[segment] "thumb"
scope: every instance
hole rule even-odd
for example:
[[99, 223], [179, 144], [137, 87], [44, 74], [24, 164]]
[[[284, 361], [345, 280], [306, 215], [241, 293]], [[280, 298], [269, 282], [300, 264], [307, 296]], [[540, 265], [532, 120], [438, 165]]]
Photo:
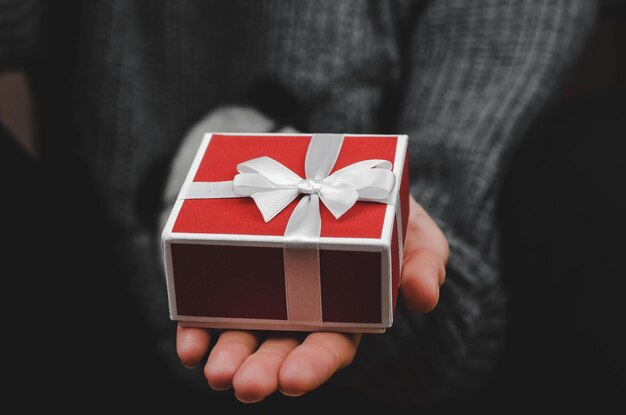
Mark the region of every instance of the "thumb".
[[448, 259], [449, 251], [448, 243], [442, 231], [422, 207], [421, 207], [411, 195], [409, 216], [402, 272], [401, 291], [406, 304], [411, 310], [419, 312], [427, 312], [433, 310], [439, 299], [439, 288], [444, 281], [446, 272], [445, 267]]

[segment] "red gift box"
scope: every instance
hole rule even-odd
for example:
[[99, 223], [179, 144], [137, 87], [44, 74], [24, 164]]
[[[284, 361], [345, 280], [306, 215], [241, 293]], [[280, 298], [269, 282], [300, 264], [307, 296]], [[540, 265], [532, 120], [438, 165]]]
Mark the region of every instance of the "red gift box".
[[[171, 318], [184, 325], [217, 328], [382, 332], [391, 325], [399, 286], [404, 237], [408, 218], [408, 200], [407, 135], [362, 135], [206, 134], [163, 231], [162, 241]], [[326, 143], [337, 142], [337, 154], [324, 157], [311, 154], [313, 147], [326, 153]], [[327, 163], [328, 169], [320, 180], [309, 177], [318, 163]], [[344, 183], [368, 183], [355, 192]], [[383, 181], [389, 193], [381, 196], [378, 188]], [[266, 212], [268, 202], [278, 206], [277, 212]], [[296, 185], [287, 183], [285, 176], [302, 180]], [[259, 181], [272, 188], [257, 191]], [[342, 205], [338, 219], [337, 204]], [[329, 186], [335, 176], [335, 187]]]

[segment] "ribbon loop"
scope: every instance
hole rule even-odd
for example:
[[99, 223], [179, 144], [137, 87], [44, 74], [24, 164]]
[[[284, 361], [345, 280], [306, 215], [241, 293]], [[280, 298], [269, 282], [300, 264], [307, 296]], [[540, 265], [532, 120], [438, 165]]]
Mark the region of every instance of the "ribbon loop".
[[269, 157], [263, 156], [243, 162], [238, 164], [237, 169], [239, 173], [259, 173], [272, 183], [279, 187], [294, 185], [299, 182], [301, 178], [291, 170], [277, 161]]

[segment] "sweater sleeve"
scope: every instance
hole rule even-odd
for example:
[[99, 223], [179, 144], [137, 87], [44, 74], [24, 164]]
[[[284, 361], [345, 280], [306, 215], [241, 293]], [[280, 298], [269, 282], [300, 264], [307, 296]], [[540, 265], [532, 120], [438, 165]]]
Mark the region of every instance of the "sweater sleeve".
[[0, 71], [7, 69], [12, 69], [23, 65], [33, 54], [39, 37], [42, 3], [36, 0], [0, 0]]
[[500, 184], [510, 155], [527, 127], [552, 94], [575, 57], [592, 25], [594, 13], [593, 2], [584, 0], [540, 2], [511, 0], [459, 1], [431, 1], [414, 20], [414, 27], [406, 28], [411, 37], [406, 43], [405, 97], [396, 130], [410, 135], [411, 194], [433, 217], [448, 238], [451, 250], [445, 283], [441, 288], [439, 304], [433, 312], [426, 314], [411, 313], [399, 303], [394, 326], [384, 336], [364, 336], [354, 366], [338, 375], [344, 384], [357, 385], [359, 389], [375, 386], [371, 396], [394, 396], [397, 402], [424, 404], [446, 398], [462, 397], [482, 386], [493, 368], [503, 344], [506, 325], [506, 297], [499, 270], [498, 234], [495, 213]]

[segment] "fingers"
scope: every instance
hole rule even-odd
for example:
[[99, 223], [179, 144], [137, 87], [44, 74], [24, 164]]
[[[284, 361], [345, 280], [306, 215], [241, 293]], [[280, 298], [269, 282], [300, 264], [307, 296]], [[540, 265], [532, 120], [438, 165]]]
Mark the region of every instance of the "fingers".
[[439, 297], [439, 288], [445, 279], [445, 266], [448, 260], [449, 248], [446, 238], [437, 225], [421, 206], [410, 196], [410, 209], [402, 273], [401, 289], [405, 301], [409, 308], [415, 311], [422, 312], [431, 311], [437, 304]]
[[285, 360], [278, 375], [279, 389], [287, 396], [299, 396], [316, 388], [326, 381], [336, 372], [351, 363], [354, 357], [361, 338], [361, 334], [349, 334], [320, 332], [310, 334], [301, 345], [294, 349]]
[[298, 339], [288, 336], [267, 338], [255, 353], [249, 356], [243, 363], [237, 372], [233, 380], [233, 386], [236, 396], [240, 401], [248, 403], [256, 402], [275, 392], [278, 388], [278, 374], [287, 356], [297, 347], [299, 343]]
[[428, 214], [415, 200], [413, 196], [410, 196], [409, 208], [409, 218], [405, 248], [405, 251], [413, 251], [421, 249], [429, 249], [446, 264], [449, 252], [449, 247], [446, 237], [438, 226]]
[[234, 376], [244, 361], [255, 351], [258, 346], [259, 340], [257, 335], [252, 332], [231, 330], [222, 332], [219, 337], [216, 344], [212, 350], [205, 366], [204, 373], [209, 385], [216, 390], [225, 390], [231, 388]]
[[260, 347], [258, 337], [253, 332], [237, 331], [223, 331], [210, 354], [204, 371], [209, 384], [213, 389], [222, 390], [233, 388], [237, 399], [245, 403], [257, 402], [280, 389], [285, 395], [298, 396], [314, 389], [326, 381], [337, 371], [351, 363], [354, 358], [361, 334], [323, 333], [310, 333], [303, 343], [294, 333], [277, 334], [264, 340]]
[[425, 251], [416, 251], [406, 256], [403, 268], [402, 292], [405, 302], [411, 310], [419, 312], [428, 312], [434, 309], [439, 299], [439, 287], [445, 273], [443, 262], [433, 255]]
[[189, 368], [196, 367], [204, 356], [208, 350], [210, 342], [210, 335], [208, 330], [199, 328], [183, 327], [179, 325], [177, 328], [176, 345], [177, 353], [183, 365]]

